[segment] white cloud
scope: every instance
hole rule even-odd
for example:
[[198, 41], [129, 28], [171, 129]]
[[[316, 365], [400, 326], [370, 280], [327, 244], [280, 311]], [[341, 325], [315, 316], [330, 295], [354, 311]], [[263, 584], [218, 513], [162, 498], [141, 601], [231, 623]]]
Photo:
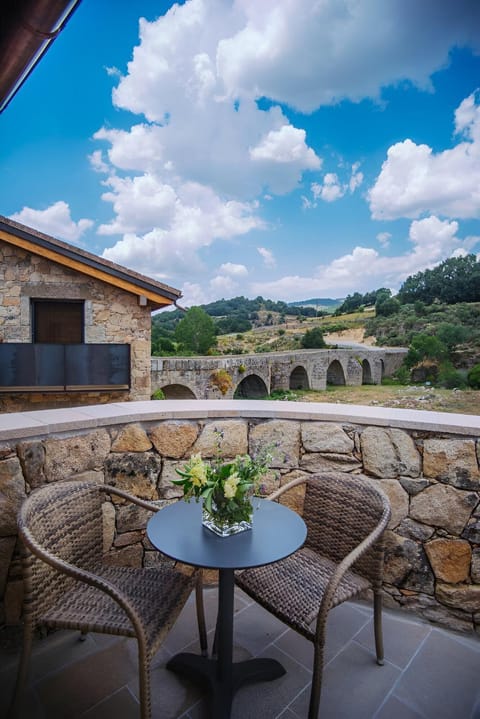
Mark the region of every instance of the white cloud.
[[272, 251], [264, 247], [257, 247], [257, 250], [262, 257], [265, 265], [268, 268], [272, 268], [276, 266], [276, 261]]
[[455, 112], [455, 130], [456, 134], [463, 135], [470, 140], [478, 144], [480, 141], [480, 90], [477, 90], [462, 101], [460, 105]]
[[364, 177], [363, 173], [359, 171], [360, 163], [356, 162], [352, 166], [351, 176], [348, 184], [350, 193], [352, 193], [359, 188], [363, 181]]
[[187, 308], [204, 304], [206, 304], [211, 301], [210, 295], [206, 293], [204, 288], [201, 284], [185, 282], [182, 288], [182, 296], [179, 302], [180, 302], [181, 306]]
[[66, 202], [62, 201], [58, 201], [44, 210], [38, 210], [28, 207], [24, 207], [21, 211], [10, 216], [12, 220], [22, 223], [54, 237], [69, 242], [77, 242], [85, 231], [93, 226], [93, 221], [85, 218], [76, 222], [72, 220], [70, 208]]
[[[124, 180], [114, 177], [109, 179], [116, 191], [108, 199], [115, 203], [116, 215], [115, 223], [100, 227], [103, 233], [123, 232], [125, 236], [112, 247], [104, 251], [103, 256], [113, 261], [135, 268], [144, 273], [164, 279], [180, 274], [189, 276], [204, 269], [199, 253], [201, 249], [210, 246], [214, 240], [224, 240], [245, 234], [254, 228], [261, 229], [264, 223], [255, 215], [256, 204], [231, 201], [224, 202], [210, 189], [195, 183], [186, 183], [177, 187], [175, 192], [171, 186], [164, 186], [153, 175]], [[134, 225], [141, 228], [138, 232], [130, 228]]]
[[321, 199], [327, 202], [332, 202], [344, 196], [346, 187], [340, 185], [338, 177], [336, 173], [326, 173], [323, 179], [323, 184], [316, 183], [312, 183], [311, 188], [315, 200]]
[[229, 262], [220, 265], [220, 271], [228, 275], [240, 277], [238, 276], [244, 276], [248, 275], [248, 271], [245, 265], [240, 264], [236, 264]]
[[382, 247], [385, 248], [389, 246], [391, 237], [392, 237], [391, 233], [387, 232], [381, 232], [376, 235], [376, 238]]
[[295, 188], [305, 170], [318, 168], [320, 160], [306, 142], [305, 131], [291, 125], [278, 105], [262, 111], [251, 96], [230, 96], [218, 71], [216, 58], [219, 41], [237, 31], [247, 19], [241, 3], [232, 7], [221, 1], [190, 0], [182, 5], [175, 5], [163, 16], [152, 22], [140, 19], [140, 43], [135, 49], [127, 72], [113, 92], [114, 104], [146, 117], [150, 124], [135, 125], [129, 132], [101, 128], [94, 138], [110, 142], [109, 159], [118, 168], [159, 173], [170, 162], [178, 178], [186, 178], [210, 186], [217, 192], [243, 199], [250, 199], [266, 189], [273, 193], [285, 193]]
[[[96, 170], [108, 172], [103, 199], [112, 204], [113, 218], [99, 227], [101, 235], [124, 235], [104, 256], [162, 278], [205, 271], [201, 251], [213, 243], [265, 228], [256, 199], [290, 192], [308, 179], [311, 194], [303, 192], [302, 201], [304, 208], [316, 207], [320, 200], [331, 202], [357, 190], [364, 180], [358, 164], [334, 168], [318, 181], [322, 160], [309, 144], [306, 131], [290, 122], [279, 103], [307, 111], [345, 99], [379, 98], [384, 85], [407, 81], [430, 90], [430, 74], [447, 63], [449, 50], [454, 44], [480, 47], [475, 21], [479, 16], [479, 5], [470, 0], [457, 0], [456, 4], [431, 0], [386, 3], [382, 0], [232, 0], [186, 0], [153, 22], [140, 19], [140, 39], [127, 70], [112, 93], [115, 106], [143, 116], [128, 129], [100, 128], [94, 139], [106, 145], [104, 153], [94, 152], [91, 161]], [[447, 208], [437, 202], [415, 211], [408, 190], [409, 179], [393, 173], [395, 190], [405, 188], [405, 196], [384, 197], [379, 176], [370, 196], [372, 212], [376, 193], [379, 217], [401, 216], [405, 206], [412, 220], [428, 210], [444, 216]], [[453, 173], [465, 170], [467, 154], [478, 145], [476, 103], [466, 102], [456, 111], [456, 130], [463, 138]], [[236, 281], [240, 276], [220, 268], [215, 282]], [[267, 268], [276, 265], [271, 250], [258, 248]], [[451, 199], [459, 207], [473, 201], [471, 196]], [[371, 26], [374, 16], [376, 32], [372, 38]], [[257, 103], [264, 96], [272, 102]], [[191, 284], [191, 295], [199, 292]]]
[[[321, 105], [336, 103], [345, 98], [355, 101], [368, 97], [378, 98], [381, 87], [408, 79], [422, 89], [430, 89], [430, 74], [447, 63], [451, 45], [479, 47], [480, 6], [475, 0], [458, 0], [454, 3], [425, 0], [421, 2], [386, 2], [382, 0], [350, 0], [346, 3], [335, 0], [263, 0], [257, 3], [250, 0], [236, 0], [231, 11], [238, 21], [218, 44], [217, 61], [219, 72], [231, 96], [265, 96], [309, 113]], [[210, 3], [217, 9], [220, 3]]]
[[318, 200], [322, 200], [330, 203], [342, 198], [348, 191], [351, 195], [359, 188], [363, 181], [363, 173], [359, 171], [360, 162], [352, 164], [350, 178], [346, 181], [341, 181], [337, 173], [330, 172], [325, 174], [322, 183], [315, 182], [311, 183], [310, 189], [313, 197], [312, 201], [305, 196], [301, 196], [303, 209], [310, 209], [318, 206]]
[[92, 168], [96, 172], [103, 173], [107, 173], [110, 169], [109, 165], [105, 162], [103, 158], [103, 154], [101, 150], [95, 150], [92, 154], [88, 156], [88, 159]]
[[177, 195], [171, 186], [162, 182], [159, 178], [151, 174], [145, 174], [140, 176], [121, 178], [112, 174], [104, 184], [110, 186], [112, 190], [103, 194], [102, 199], [112, 203], [115, 213], [115, 219], [109, 223], [100, 225], [98, 230], [99, 234], [108, 235], [126, 233], [142, 233], [157, 227], [164, 227], [170, 223], [174, 217], [176, 212]]
[[290, 125], [284, 125], [277, 130], [270, 130], [267, 135], [263, 137], [258, 145], [249, 151], [251, 159], [258, 161], [271, 161], [280, 164], [291, 163], [298, 164], [301, 169], [318, 169], [321, 165], [321, 161], [316, 155], [313, 150], [306, 145], [306, 134], [305, 130], [296, 128]]
[[409, 239], [413, 246], [412, 250], [402, 255], [394, 256], [381, 255], [376, 249], [356, 246], [352, 252], [333, 260], [330, 264], [319, 266], [311, 276], [288, 276], [269, 282], [252, 283], [251, 289], [253, 294], [259, 294], [276, 299], [300, 299], [311, 293], [321, 296], [329, 295], [337, 297], [343, 296], [355, 290], [365, 292], [383, 286], [397, 288], [408, 276], [433, 266], [446, 259], [469, 251], [480, 242], [480, 237], [468, 237], [462, 240], [457, 237], [458, 223], [440, 220], [435, 215], [424, 219], [413, 221], [410, 227]]
[[435, 153], [427, 144], [418, 145], [407, 139], [390, 147], [378, 178], [368, 194], [373, 219], [395, 219], [401, 217], [416, 218], [427, 212], [455, 218], [480, 218], [480, 104], [475, 104], [475, 95], [471, 95], [462, 102], [455, 114], [456, 131], [466, 139], [450, 149]]
[[108, 141], [111, 146], [108, 152], [108, 157], [111, 164], [117, 168], [142, 172], [154, 171], [158, 168], [162, 168], [164, 159], [164, 151], [162, 137], [162, 128], [155, 125], [139, 124], [131, 127], [129, 131], [102, 128], [94, 134], [94, 139]]
[[223, 297], [227, 296], [232, 296], [235, 292], [239, 285], [231, 277], [224, 275], [218, 275], [210, 280], [209, 285], [212, 291], [214, 297], [218, 298], [219, 296]]

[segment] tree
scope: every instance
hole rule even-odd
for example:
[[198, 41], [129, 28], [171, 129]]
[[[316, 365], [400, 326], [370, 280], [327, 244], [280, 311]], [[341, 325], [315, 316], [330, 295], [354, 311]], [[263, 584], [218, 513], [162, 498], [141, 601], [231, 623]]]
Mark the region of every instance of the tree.
[[413, 303], [419, 299], [429, 305], [436, 300], [449, 304], [461, 302], [474, 302], [480, 300], [480, 264], [473, 253], [462, 257], [453, 257], [446, 260], [435, 267], [408, 277], [399, 290], [398, 297], [403, 304]]
[[399, 312], [401, 307], [400, 303], [397, 298], [391, 297], [383, 297], [383, 296], [379, 299], [377, 299], [375, 306], [377, 316], [390, 316]]
[[438, 325], [436, 333], [441, 342], [447, 347], [449, 351], [453, 350], [456, 345], [466, 342], [469, 337], [469, 332], [465, 326], [457, 325], [451, 323], [443, 322]]
[[301, 347], [308, 349], [312, 349], [316, 348], [318, 349], [325, 348], [326, 346], [321, 329], [319, 327], [315, 327], [304, 334], [301, 341]]
[[446, 359], [448, 354], [446, 346], [436, 336], [420, 333], [413, 337], [412, 342], [409, 348], [408, 353], [405, 359], [405, 365], [410, 368], [425, 360], [435, 360], [440, 361]]
[[216, 344], [216, 330], [214, 321], [206, 312], [199, 307], [192, 307], [186, 313], [184, 317], [177, 326], [175, 332], [175, 337], [177, 341], [181, 346], [182, 350], [190, 352], [194, 354], [206, 354], [210, 348]]

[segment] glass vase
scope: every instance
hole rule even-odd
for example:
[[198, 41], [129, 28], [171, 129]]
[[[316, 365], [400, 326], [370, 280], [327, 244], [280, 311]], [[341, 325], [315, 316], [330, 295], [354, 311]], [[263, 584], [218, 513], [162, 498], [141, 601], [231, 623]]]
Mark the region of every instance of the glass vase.
[[[229, 517], [228, 512], [223, 508], [217, 505], [213, 499], [212, 504], [212, 512], [210, 512], [203, 507], [202, 512], [202, 524], [211, 531], [222, 537], [230, 536], [251, 529], [253, 524], [253, 509], [251, 497], [245, 497], [238, 506], [244, 518], [240, 520]], [[235, 512], [238, 518], [238, 511]]]

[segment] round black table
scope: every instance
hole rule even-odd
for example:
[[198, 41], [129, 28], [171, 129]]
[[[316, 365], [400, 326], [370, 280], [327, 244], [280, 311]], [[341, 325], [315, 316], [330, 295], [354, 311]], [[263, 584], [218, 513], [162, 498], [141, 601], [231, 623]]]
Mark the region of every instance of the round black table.
[[151, 544], [164, 554], [178, 561], [194, 566], [219, 570], [219, 584], [217, 630], [217, 658], [209, 658], [190, 653], [179, 653], [168, 662], [167, 667], [204, 686], [206, 681], [210, 689], [212, 701], [212, 719], [229, 719], [233, 697], [238, 688], [247, 682], [272, 680], [283, 675], [286, 671], [277, 660], [265, 658], [233, 663], [234, 570], [266, 565], [287, 557], [304, 544], [307, 531], [303, 519], [290, 509], [275, 502], [254, 498], [253, 528], [235, 535], [220, 537], [202, 525], [202, 509], [200, 503], [180, 501], [166, 507], [153, 516], [147, 524], [147, 534]]

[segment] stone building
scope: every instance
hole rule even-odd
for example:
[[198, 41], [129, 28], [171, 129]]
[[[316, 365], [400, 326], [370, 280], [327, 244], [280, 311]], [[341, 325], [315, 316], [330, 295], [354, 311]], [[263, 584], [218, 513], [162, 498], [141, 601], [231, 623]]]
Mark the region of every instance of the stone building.
[[151, 311], [174, 303], [181, 295], [180, 291], [75, 247], [0, 216], [0, 412], [150, 399], [151, 391], [150, 357], [151, 351]]

